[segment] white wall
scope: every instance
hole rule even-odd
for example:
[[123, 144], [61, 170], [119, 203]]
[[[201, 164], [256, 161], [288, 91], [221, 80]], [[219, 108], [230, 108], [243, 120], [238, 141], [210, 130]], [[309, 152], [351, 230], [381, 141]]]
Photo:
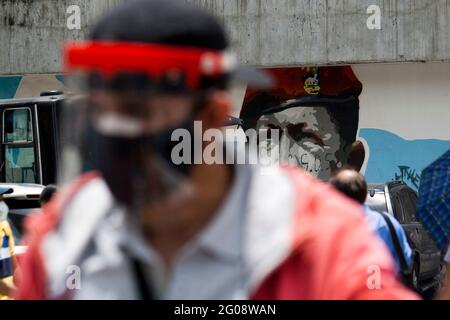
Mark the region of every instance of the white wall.
[[424, 63], [420, 64], [370, 64], [353, 66], [353, 70], [363, 85], [363, 91], [360, 97], [360, 128], [380, 128], [396, 134], [405, 139], [435, 139], [450, 140], [450, 63]]

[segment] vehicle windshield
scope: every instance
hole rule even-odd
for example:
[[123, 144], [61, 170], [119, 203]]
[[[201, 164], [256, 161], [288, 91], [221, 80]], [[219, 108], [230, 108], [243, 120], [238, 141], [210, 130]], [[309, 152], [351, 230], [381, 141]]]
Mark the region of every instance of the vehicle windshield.
[[4, 175], [4, 182], [13, 183], [37, 183], [38, 179], [34, 146], [34, 141], [32, 123], [31, 109], [27, 107], [21, 108], [10, 108], [3, 111], [2, 118], [2, 145], [3, 143], [2, 153], [3, 162], [1, 169]]

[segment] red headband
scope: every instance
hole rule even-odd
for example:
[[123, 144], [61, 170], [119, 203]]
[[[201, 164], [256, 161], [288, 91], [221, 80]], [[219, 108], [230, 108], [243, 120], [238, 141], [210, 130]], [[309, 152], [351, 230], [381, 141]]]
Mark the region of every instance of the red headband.
[[151, 77], [158, 78], [170, 72], [181, 72], [186, 78], [186, 84], [191, 89], [198, 88], [201, 77], [206, 76], [215, 77], [231, 71], [235, 66], [235, 61], [231, 55], [225, 52], [195, 48], [154, 44], [146, 44], [123, 42], [78, 42], [66, 44], [64, 50], [64, 67], [67, 72], [78, 70], [85, 71], [96, 71], [108, 76], [120, 72], [145, 72]]

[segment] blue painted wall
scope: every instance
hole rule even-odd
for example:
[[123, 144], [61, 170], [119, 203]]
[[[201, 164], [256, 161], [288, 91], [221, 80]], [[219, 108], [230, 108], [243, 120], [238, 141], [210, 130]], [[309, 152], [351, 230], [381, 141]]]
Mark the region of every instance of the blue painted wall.
[[361, 128], [359, 135], [367, 141], [369, 148], [369, 157], [365, 174], [367, 180], [372, 183], [379, 182], [385, 182], [391, 180], [402, 180], [417, 191], [420, 184], [420, 175], [422, 170], [433, 161], [450, 149], [450, 141], [433, 139], [413, 140], [406, 140], [388, 131], [377, 129], [367, 129]]

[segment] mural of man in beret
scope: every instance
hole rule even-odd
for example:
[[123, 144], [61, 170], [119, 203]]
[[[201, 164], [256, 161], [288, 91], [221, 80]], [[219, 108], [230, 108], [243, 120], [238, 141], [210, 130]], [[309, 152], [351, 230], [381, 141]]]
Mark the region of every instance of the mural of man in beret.
[[243, 130], [250, 128], [267, 131], [267, 139], [259, 140], [259, 147], [268, 149], [273, 148], [273, 140], [270, 132], [277, 129], [278, 137], [276, 141], [279, 148], [278, 161], [302, 167], [316, 177], [324, 180], [328, 179], [333, 171], [345, 165], [352, 165], [359, 170], [363, 164], [365, 151], [362, 143], [356, 140], [359, 116], [359, 96], [362, 90], [362, 85], [349, 66], [337, 66], [339, 67], [283, 68], [266, 69], [274, 78], [276, 84], [274, 88], [260, 91], [247, 90], [240, 116], [243, 121]]

